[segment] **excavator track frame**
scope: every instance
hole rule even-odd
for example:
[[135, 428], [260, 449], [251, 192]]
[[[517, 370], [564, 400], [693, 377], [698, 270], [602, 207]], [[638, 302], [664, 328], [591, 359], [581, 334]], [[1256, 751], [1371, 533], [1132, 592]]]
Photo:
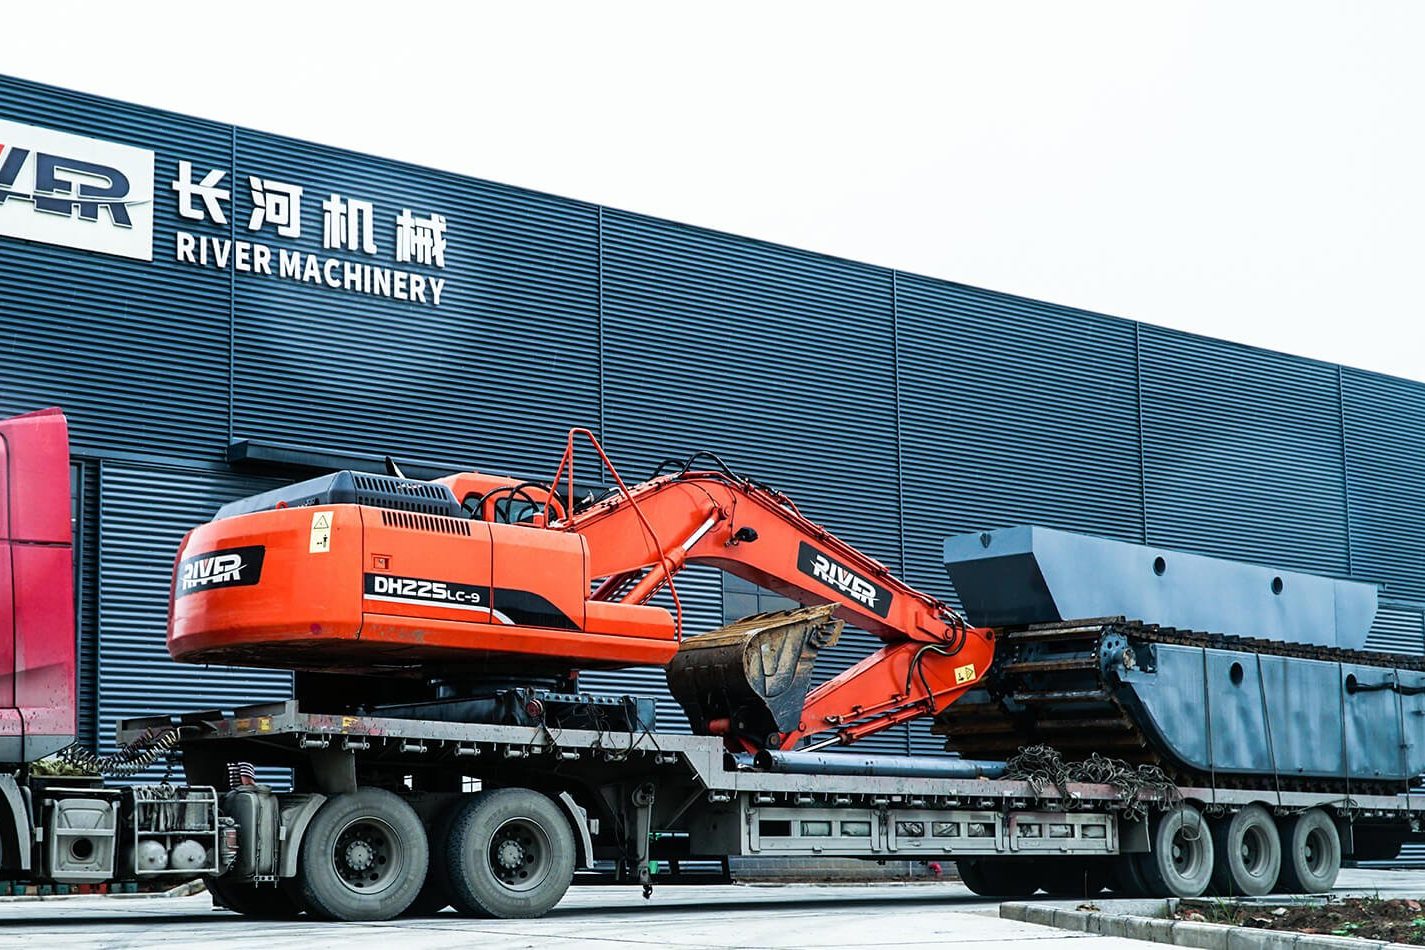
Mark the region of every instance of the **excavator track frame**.
[[1161, 749], [1142, 727], [1140, 713], [1130, 708], [1105, 671], [1105, 656], [1159, 644], [1227, 651], [1253, 657], [1266, 656], [1425, 672], [1425, 657], [1295, 643], [1178, 629], [1113, 616], [1002, 629], [995, 662], [978, 689], [936, 715], [931, 731], [946, 738], [946, 748], [972, 758], [1009, 758], [1024, 746], [1048, 744], [1069, 758], [1098, 752], [1130, 763], [1157, 765], [1181, 785], [1201, 785], [1214, 788], [1247, 788], [1267, 783], [1280, 790], [1391, 795], [1408, 789], [1410, 782], [1298, 776], [1268, 769], [1258, 774], [1215, 772], [1191, 768]]

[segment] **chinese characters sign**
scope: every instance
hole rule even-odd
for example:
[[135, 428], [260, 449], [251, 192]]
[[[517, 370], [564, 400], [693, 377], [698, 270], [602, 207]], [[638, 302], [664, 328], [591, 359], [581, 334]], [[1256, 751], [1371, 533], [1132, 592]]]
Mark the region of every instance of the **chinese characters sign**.
[[[245, 181], [253, 209], [244, 221], [229, 222], [234, 199], [225, 169], [195, 169], [190, 161], [180, 161], [170, 186], [177, 197], [177, 214], [184, 220], [230, 227], [234, 236], [218, 236], [179, 229], [174, 236], [174, 259], [187, 264], [252, 273], [439, 307], [446, 285], [447, 220], [444, 214], [423, 212], [404, 207], [396, 215], [382, 214], [372, 200], [341, 194], [312, 195], [303, 185], [250, 175]], [[306, 202], [317, 202], [322, 213], [321, 251], [274, 247], [263, 239], [273, 237], [289, 242], [304, 242], [303, 209]]]

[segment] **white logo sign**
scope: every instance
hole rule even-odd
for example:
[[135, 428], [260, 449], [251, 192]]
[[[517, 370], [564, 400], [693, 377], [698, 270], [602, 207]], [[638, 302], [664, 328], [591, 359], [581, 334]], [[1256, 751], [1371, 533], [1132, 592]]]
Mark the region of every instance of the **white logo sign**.
[[152, 260], [154, 155], [152, 151], [0, 119], [0, 235], [144, 260]]
[[[181, 263], [279, 278], [340, 290], [439, 307], [444, 296], [448, 222], [444, 213], [418, 213], [404, 206], [398, 214], [381, 213], [375, 201], [327, 192], [325, 197], [300, 184], [253, 175], [230, 179], [228, 170], [196, 167], [189, 161], [180, 159], [171, 188], [176, 195], [178, 216], [187, 221], [230, 228], [245, 237], [181, 229], [174, 232], [174, 259]], [[274, 237], [288, 244], [309, 240], [315, 247], [315, 232], [303, 233], [303, 206], [321, 207], [321, 253], [269, 243]], [[235, 203], [234, 192], [246, 190], [253, 210], [230, 226], [229, 211]], [[404, 267], [387, 266], [389, 259]]]
[[812, 575], [824, 582], [848, 594], [855, 599], [874, 609], [877, 596], [875, 588], [867, 581], [841, 565], [833, 563], [823, 555], [818, 554], [815, 559]]
[[184, 565], [181, 580], [184, 591], [208, 585], [218, 585], [240, 580], [244, 564], [240, 555], [230, 553], [205, 557]]

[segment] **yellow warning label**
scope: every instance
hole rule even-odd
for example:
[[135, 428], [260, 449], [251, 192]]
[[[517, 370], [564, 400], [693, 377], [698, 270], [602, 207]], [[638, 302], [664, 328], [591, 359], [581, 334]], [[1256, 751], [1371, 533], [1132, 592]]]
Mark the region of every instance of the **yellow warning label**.
[[955, 678], [957, 685], [963, 684], [974, 680], [976, 676], [976, 672], [974, 664], [966, 664], [955, 669]]
[[325, 553], [330, 550], [332, 523], [332, 511], [318, 511], [313, 513], [310, 532], [309, 553]]

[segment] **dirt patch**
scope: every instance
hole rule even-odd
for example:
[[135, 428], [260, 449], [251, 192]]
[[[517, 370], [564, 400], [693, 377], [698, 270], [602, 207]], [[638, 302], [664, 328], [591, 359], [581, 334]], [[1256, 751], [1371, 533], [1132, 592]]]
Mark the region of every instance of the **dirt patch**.
[[1419, 899], [1385, 899], [1365, 897], [1331, 900], [1321, 903], [1241, 903], [1230, 901], [1204, 900], [1182, 901], [1175, 916], [1180, 920], [1202, 921], [1263, 929], [1375, 939], [1408, 944], [1425, 945], [1425, 907]]

